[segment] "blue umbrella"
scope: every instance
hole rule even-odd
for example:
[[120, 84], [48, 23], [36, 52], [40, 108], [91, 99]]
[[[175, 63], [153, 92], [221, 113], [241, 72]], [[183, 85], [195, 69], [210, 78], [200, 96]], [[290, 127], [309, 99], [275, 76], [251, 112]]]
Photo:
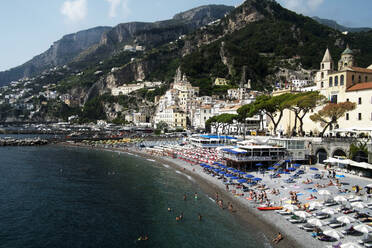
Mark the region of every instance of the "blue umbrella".
[[246, 178], [254, 178], [254, 176], [250, 174], [245, 175]]
[[272, 167], [268, 167], [268, 170], [275, 170], [277, 168]]
[[238, 173], [240, 171], [236, 169], [235, 169], [231, 171], [234, 171], [232, 172]]
[[233, 171], [236, 169], [229, 167], [228, 170]]
[[201, 166], [202, 167], [208, 166], [207, 165], [203, 163], [199, 165]]
[[295, 171], [297, 169], [295, 168], [291, 167], [287, 169], [290, 171]]
[[246, 174], [248, 173], [239, 171], [239, 174], [242, 175]]
[[343, 175], [336, 175], [337, 178], [345, 178], [345, 176]]
[[232, 177], [230, 178], [232, 179], [239, 179], [239, 177], [234, 176]]
[[223, 174], [223, 175], [228, 173], [224, 172], [226, 171], [220, 171], [219, 174]]
[[256, 181], [261, 181], [263, 179], [259, 178], [254, 178], [251, 180]]
[[220, 172], [222, 170], [218, 169], [214, 168], [216, 169], [212, 169], [216, 172]]
[[315, 167], [311, 167], [310, 170], [318, 171], [319, 169]]
[[295, 164], [292, 166], [296, 167], [300, 167], [302, 165], [300, 164]]
[[226, 167], [227, 169], [227, 166], [221, 165], [220, 166], [220, 167], [225, 169]]
[[240, 183], [244, 183], [248, 181], [245, 179], [241, 179], [237, 181]]
[[291, 174], [289, 172], [285, 171], [283, 172], [281, 173], [283, 174]]
[[203, 167], [205, 168], [213, 168], [211, 166], [207, 165], [205, 166]]
[[256, 166], [263, 166], [263, 164], [261, 163], [257, 163]]
[[227, 174], [224, 176], [229, 177], [234, 177], [234, 175], [232, 174]]
[[282, 164], [278, 163], [273, 164], [276, 166], [280, 166]]
[[289, 163], [291, 161], [289, 160], [285, 160], [285, 162]]
[[219, 165], [219, 163], [218, 162], [214, 162], [213, 165]]

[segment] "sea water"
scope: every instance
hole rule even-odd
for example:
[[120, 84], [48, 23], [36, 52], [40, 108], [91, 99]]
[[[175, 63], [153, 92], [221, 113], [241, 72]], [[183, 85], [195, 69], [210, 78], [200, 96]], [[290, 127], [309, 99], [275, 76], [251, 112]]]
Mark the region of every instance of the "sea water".
[[[224, 247], [264, 247], [263, 236], [252, 227], [242, 225], [232, 213], [220, 209], [195, 183], [193, 178], [162, 164], [124, 153], [101, 151], [84, 148], [71, 148], [59, 146], [45, 146], [41, 147], [0, 147], [0, 247], [36, 247], [99, 247], [103, 248], [128, 247]], [[149, 236], [148, 241], [138, 241], [139, 236]], [[176, 222], [176, 215], [184, 214], [183, 220]], [[195, 192], [199, 193], [197, 199], [193, 198]], [[198, 218], [198, 214], [202, 214], [202, 222]], [[187, 200], [183, 199], [183, 194], [187, 194]], [[168, 212], [169, 207], [172, 211]]]

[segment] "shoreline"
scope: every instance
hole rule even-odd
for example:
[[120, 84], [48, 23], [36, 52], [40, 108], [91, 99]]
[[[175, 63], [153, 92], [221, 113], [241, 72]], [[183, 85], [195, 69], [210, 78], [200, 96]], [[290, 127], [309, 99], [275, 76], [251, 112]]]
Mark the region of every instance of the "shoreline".
[[[274, 212], [260, 212], [251, 206], [249, 206], [242, 201], [246, 199], [234, 197], [231, 192], [226, 191], [223, 184], [218, 184], [212, 180], [213, 178], [206, 174], [200, 174], [199, 170], [194, 171], [190, 168], [197, 168], [196, 164], [193, 166], [183, 161], [167, 157], [162, 157], [148, 154], [148, 153], [130, 148], [125, 149], [98, 147], [93, 147], [83, 144], [59, 143], [58, 145], [69, 147], [74, 147], [85, 148], [103, 151], [116, 152], [121, 152], [139, 156], [145, 159], [150, 159], [161, 164], [165, 164], [176, 170], [181, 170], [183, 174], [190, 176], [194, 179], [194, 183], [198, 185], [202, 191], [212, 199], [215, 198], [216, 191], [225, 202], [232, 202], [235, 210], [231, 215], [244, 227], [253, 226], [258, 229], [257, 234], [261, 232], [266, 240], [264, 242], [269, 243], [271, 247], [295, 248], [296, 247], [323, 247], [311, 242], [306, 244], [300, 241], [303, 237], [298, 237], [292, 232], [295, 227], [289, 228], [291, 224], [280, 219], [276, 224], [272, 221], [274, 216], [281, 217]], [[284, 239], [277, 244], [273, 244], [272, 239], [274, 239], [279, 232], [283, 233]], [[274, 218], [274, 221], [279, 219]], [[280, 226], [277, 224], [283, 224]]]

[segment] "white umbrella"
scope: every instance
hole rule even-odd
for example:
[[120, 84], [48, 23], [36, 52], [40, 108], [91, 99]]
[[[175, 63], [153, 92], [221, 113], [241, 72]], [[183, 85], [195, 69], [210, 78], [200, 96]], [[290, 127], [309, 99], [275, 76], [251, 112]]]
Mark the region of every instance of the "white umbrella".
[[317, 207], [322, 207], [323, 205], [324, 204], [318, 201], [314, 201], [309, 203], [309, 208], [312, 209], [316, 208]]
[[318, 193], [320, 195], [331, 195], [331, 192], [327, 190], [319, 190]]
[[307, 223], [320, 227], [325, 225], [327, 224], [323, 221], [316, 218], [311, 218], [313, 219], [309, 219], [307, 222]]
[[343, 244], [339, 247], [344, 248], [363, 248], [363, 247], [355, 243], [346, 243], [344, 244]]
[[372, 231], [372, 228], [369, 226], [365, 224], [360, 224], [356, 226], [355, 225], [354, 229], [360, 232], [364, 233], [368, 233]]
[[354, 202], [350, 204], [352, 207], [359, 208], [368, 208], [368, 205], [362, 202]]
[[351, 217], [344, 215], [340, 216], [337, 218], [338, 221], [346, 224], [349, 224], [355, 221], [355, 219]]
[[372, 188], [372, 184], [369, 184], [364, 187]]
[[338, 195], [334, 197], [334, 200], [338, 202], [344, 202], [349, 200], [347, 199], [346, 198], [346, 197], [339, 195]]
[[312, 215], [304, 211], [297, 211], [293, 213], [295, 214], [295, 215], [302, 218], [306, 218]]
[[336, 209], [328, 207], [329, 208], [325, 208], [321, 210], [321, 212], [329, 214], [333, 214], [332, 215], [336, 213], [338, 211]]
[[298, 208], [296, 205], [287, 204], [283, 206], [283, 208], [288, 210], [292, 212], [299, 209]]
[[333, 229], [328, 229], [330, 230], [327, 230], [323, 232], [324, 234], [334, 238], [338, 240], [341, 238], [345, 237], [344, 236], [341, 232], [338, 231]]

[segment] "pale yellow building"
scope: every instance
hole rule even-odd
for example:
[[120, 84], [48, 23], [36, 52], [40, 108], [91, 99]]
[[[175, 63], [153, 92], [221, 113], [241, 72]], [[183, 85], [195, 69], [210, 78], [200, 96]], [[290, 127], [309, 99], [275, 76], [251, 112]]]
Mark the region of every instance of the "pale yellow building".
[[216, 78], [214, 82], [214, 85], [219, 86], [223, 86], [228, 85], [229, 81], [227, 79], [223, 78]]
[[186, 129], [187, 125], [187, 114], [174, 105], [163, 110], [156, 113], [154, 118], [155, 126], [156, 127], [160, 122], [164, 122], [167, 123], [170, 128], [181, 128]]
[[[355, 110], [349, 112], [328, 129], [326, 133], [336, 129], [347, 129], [352, 128], [361, 130], [372, 129], [372, 66], [365, 68], [357, 67], [354, 58], [353, 52], [348, 46], [342, 54], [338, 64], [338, 70], [333, 69], [335, 65], [328, 49], [326, 51], [315, 78], [315, 82], [317, 86], [317, 90], [330, 101], [336, 103], [348, 101], [354, 102], [358, 105]], [[285, 135], [293, 128], [295, 119], [292, 111], [285, 110], [277, 131], [282, 131]], [[324, 129], [317, 123], [312, 122], [309, 117], [312, 113], [309, 113], [304, 120], [304, 131], [308, 134], [311, 130], [315, 135]], [[313, 113], [319, 111], [323, 106], [314, 109]], [[269, 126], [269, 130], [273, 129], [272, 122]], [[274, 94], [282, 94], [288, 92], [280, 92]]]

